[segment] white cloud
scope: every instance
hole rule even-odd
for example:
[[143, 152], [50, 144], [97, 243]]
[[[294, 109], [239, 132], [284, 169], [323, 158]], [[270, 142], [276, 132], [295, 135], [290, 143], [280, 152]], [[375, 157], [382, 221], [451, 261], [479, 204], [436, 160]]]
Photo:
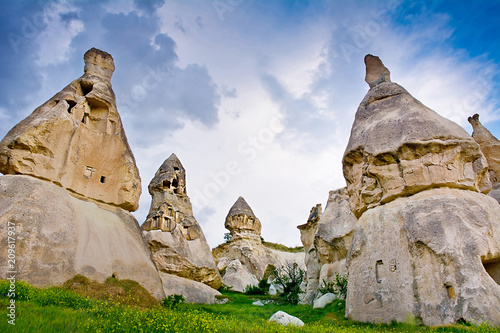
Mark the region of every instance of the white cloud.
[[[76, 13], [78, 8], [64, 1], [57, 3], [50, 3], [43, 9], [43, 20], [47, 26], [39, 33], [36, 39], [40, 47], [38, 57], [37, 64], [41, 66], [54, 65], [68, 60], [69, 51], [71, 51], [70, 46], [74, 37], [84, 30], [84, 23], [77, 18], [71, 17], [72, 13]], [[63, 18], [65, 14], [69, 17]]]

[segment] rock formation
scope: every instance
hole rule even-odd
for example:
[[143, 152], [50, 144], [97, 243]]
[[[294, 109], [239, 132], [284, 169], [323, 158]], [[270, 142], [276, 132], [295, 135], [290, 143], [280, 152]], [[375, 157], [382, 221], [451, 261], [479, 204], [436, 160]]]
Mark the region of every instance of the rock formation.
[[312, 304], [319, 295], [318, 288], [322, 286], [323, 281], [330, 282], [334, 281], [337, 273], [343, 275], [347, 274], [346, 258], [354, 232], [357, 220], [350, 209], [349, 200], [346, 187], [334, 191], [330, 191], [326, 207], [321, 215], [320, 205], [313, 208], [307, 223], [298, 227], [301, 231], [301, 239], [305, 249], [305, 259], [307, 270], [307, 288], [303, 303], [308, 304]]
[[256, 218], [252, 210], [244, 198], [240, 196], [230, 210], [226, 218], [225, 223], [225, 228], [229, 230], [231, 235], [233, 239], [242, 238], [254, 238], [258, 241], [260, 241], [261, 229], [261, 225], [260, 221]]
[[[289, 262], [298, 264], [304, 269], [304, 258], [303, 253], [295, 253], [280, 251], [267, 247], [262, 243], [261, 236], [261, 224], [244, 198], [239, 197], [229, 211], [225, 221], [225, 227], [229, 230], [232, 237], [230, 241], [220, 245], [212, 250], [212, 252], [217, 261], [218, 268], [222, 271], [226, 270], [226, 275], [223, 276], [223, 283], [229, 286], [232, 286], [234, 291], [243, 291], [246, 286], [244, 281], [258, 281], [262, 279], [266, 270], [269, 265], [276, 267], [282, 266]], [[228, 264], [239, 265], [233, 262], [238, 261], [255, 278], [250, 278], [242, 275], [234, 274], [227, 274]], [[243, 281], [235, 281], [239, 279]]]
[[491, 132], [482, 125], [479, 120], [479, 115], [476, 114], [468, 118], [469, 123], [472, 125], [473, 129], [472, 137], [480, 146], [482, 152], [487, 160], [490, 178], [494, 187], [488, 194], [500, 202], [500, 141], [490, 133]]
[[[213, 288], [217, 289], [222, 285], [221, 278], [210, 249], [202, 230], [193, 215], [191, 203], [186, 190], [186, 177], [185, 170], [176, 155], [172, 154], [160, 167], [151, 181], [148, 188], [152, 198], [151, 208], [146, 220], [142, 226], [144, 238], [148, 243], [155, 263], [163, 280], [166, 273], [205, 284]], [[190, 300], [188, 296], [187, 302], [195, 301], [199, 298]]]
[[94, 48], [85, 53], [85, 74], [71, 83], [13, 128], [0, 143], [0, 171], [4, 174], [23, 174], [50, 181], [65, 188], [75, 196], [115, 205], [129, 211], [137, 210], [141, 190], [139, 173], [132, 153], [128, 144], [116, 106], [115, 96], [110, 81], [114, 69], [113, 58], [107, 53]]
[[[500, 205], [494, 199], [483, 194], [491, 189], [486, 161], [477, 143], [458, 125], [440, 116], [415, 99], [401, 86], [390, 82], [387, 75], [382, 74], [379, 79], [370, 81], [370, 89], [358, 108], [348, 144], [343, 159], [343, 168], [352, 211], [359, 218], [347, 258], [349, 278], [346, 313], [353, 320], [375, 322], [405, 321], [410, 315], [428, 326], [457, 322], [462, 319], [471, 322], [487, 321], [495, 325], [500, 324]], [[367, 66], [367, 78], [377, 76], [382, 65], [378, 58], [368, 55], [365, 59]]]
[[[113, 275], [120, 279], [131, 279], [140, 283], [157, 298], [164, 297], [160, 279], [136, 220], [129, 212], [137, 209], [141, 187], [139, 174], [116, 108], [115, 98], [110, 81], [114, 68], [112, 56], [100, 50], [92, 49], [85, 54], [85, 74], [67, 86], [12, 129], [0, 143], [0, 171], [6, 175], [0, 178], [0, 231], [6, 235], [7, 226], [15, 225], [17, 278], [41, 286], [58, 285], [78, 274], [100, 282]], [[7, 259], [7, 236], [0, 240], [1, 255]], [[0, 266], [3, 273], [8, 271], [5, 259]]]

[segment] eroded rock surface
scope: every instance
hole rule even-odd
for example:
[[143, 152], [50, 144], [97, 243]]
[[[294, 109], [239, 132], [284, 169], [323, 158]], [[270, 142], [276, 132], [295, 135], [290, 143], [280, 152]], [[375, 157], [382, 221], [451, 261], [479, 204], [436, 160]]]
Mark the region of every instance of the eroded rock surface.
[[[225, 222], [225, 226], [231, 233], [232, 237], [229, 242], [221, 244], [212, 250], [212, 252], [218, 263], [218, 268], [223, 271], [231, 261], [237, 260], [256, 278], [257, 282], [262, 279], [268, 266], [281, 267], [289, 262], [298, 264], [304, 269], [304, 257], [303, 253], [292, 253], [278, 250], [266, 247], [262, 242], [261, 237], [261, 224], [246, 201], [240, 196], [235, 203], [230, 209]], [[224, 277], [224, 284], [232, 283]]]
[[476, 142], [463, 128], [426, 107], [407, 92], [403, 87], [391, 82], [381, 82], [370, 89], [357, 110], [349, 141], [343, 157], [343, 172], [346, 180], [352, 211], [358, 217], [367, 209], [383, 204], [401, 196], [408, 196], [430, 188], [450, 187], [486, 193], [492, 188], [488, 173], [488, 165]]
[[[157, 270], [153, 262], [148, 248], [142, 237], [138, 223], [128, 211], [113, 206], [103, 207], [91, 202], [80, 200], [69, 194], [65, 189], [52, 183], [29, 176], [19, 175], [5, 175], [0, 178], [0, 231], [6, 235], [8, 226], [14, 226], [16, 242], [16, 278], [40, 286], [48, 286], [59, 285], [79, 274], [102, 283], [108, 278], [113, 275], [120, 279], [129, 279], [137, 281], [155, 297], [161, 299], [164, 295]], [[7, 259], [8, 251], [7, 237], [1, 237], [0, 242], [0, 254]], [[0, 266], [3, 279], [7, 271], [7, 260], [1, 260]]]
[[380, 82], [372, 86], [358, 108], [348, 144], [343, 159], [343, 168], [353, 213], [359, 217], [347, 258], [349, 278], [346, 308], [346, 315], [353, 320], [376, 322], [404, 321], [410, 316], [427, 325], [441, 325], [464, 320], [477, 323], [486, 321], [494, 325], [500, 325], [500, 289], [498, 273], [500, 262], [500, 205], [493, 199], [485, 195], [491, 188], [486, 160], [476, 142], [458, 125], [438, 115], [415, 99], [398, 84], [387, 82]]
[[141, 188], [139, 173], [131, 150], [128, 144], [116, 106], [115, 96], [110, 81], [114, 68], [113, 59], [108, 53], [92, 48], [85, 55], [85, 74], [70, 84], [38, 108], [29, 116], [14, 127], [0, 143], [0, 171], [4, 174], [23, 174], [50, 181], [65, 188], [75, 196], [118, 206], [129, 211], [137, 211]]
[[357, 219], [350, 210], [349, 199], [346, 188], [342, 188], [334, 191], [330, 191], [326, 207], [324, 211], [321, 215], [317, 214], [318, 208], [313, 208], [307, 223], [298, 227], [301, 231], [301, 239], [305, 249], [305, 259], [307, 270], [307, 287], [306, 294], [303, 301], [306, 304], [313, 304], [314, 300], [319, 296], [318, 288], [322, 286], [323, 281], [330, 282], [334, 281], [336, 274], [347, 275], [346, 257], [351, 244], [352, 237], [356, 226]]
[[479, 120], [479, 115], [476, 114], [468, 118], [469, 123], [472, 125], [473, 129], [472, 137], [480, 146], [482, 152], [487, 160], [490, 178], [494, 188], [488, 194], [500, 202], [500, 141], [494, 136], [491, 133], [488, 129], [483, 126]]
[[160, 167], [149, 185], [149, 191], [152, 196], [152, 202], [149, 214], [142, 227], [144, 237], [147, 242], [152, 253], [153, 259], [159, 271], [165, 273], [170, 274], [204, 283], [213, 288], [218, 289], [222, 284], [220, 275], [208, 244], [201, 228], [193, 215], [191, 203], [186, 190], [185, 170], [176, 155], [172, 154]]

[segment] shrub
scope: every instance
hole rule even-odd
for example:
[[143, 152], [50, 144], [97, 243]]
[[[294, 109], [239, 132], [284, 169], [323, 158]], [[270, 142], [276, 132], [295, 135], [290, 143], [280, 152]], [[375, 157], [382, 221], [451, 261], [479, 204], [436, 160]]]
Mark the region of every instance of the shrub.
[[233, 287], [231, 286], [227, 286], [229, 285], [222, 284], [222, 286], [218, 289], [219, 293], [220, 291], [221, 293], [230, 291]]
[[231, 241], [232, 237], [231, 233], [224, 233], [224, 237], [225, 243], [229, 243]]
[[166, 297], [168, 298], [163, 298], [162, 301], [163, 306], [170, 309], [174, 309], [181, 303], [185, 302], [183, 295], [173, 294], [175, 295], [170, 295]]
[[340, 299], [346, 299], [347, 291], [348, 277], [347, 273], [346, 275], [342, 275], [338, 273], [336, 273], [335, 280], [330, 282], [326, 282], [325, 280], [322, 281], [323, 285], [322, 287], [318, 288], [318, 291], [322, 293], [322, 294], [331, 293], [335, 295]]
[[304, 279], [305, 275], [305, 271], [300, 268], [297, 263], [286, 262], [288, 263], [279, 268], [275, 269], [273, 273], [274, 277], [274, 282], [282, 286], [283, 288], [283, 293], [279, 296], [282, 296], [287, 303], [297, 305], [299, 300], [299, 295], [302, 291], [300, 290], [300, 286]]
[[258, 286], [248, 285], [245, 287], [244, 294], [249, 295], [264, 295], [267, 293], [266, 290], [263, 289]]

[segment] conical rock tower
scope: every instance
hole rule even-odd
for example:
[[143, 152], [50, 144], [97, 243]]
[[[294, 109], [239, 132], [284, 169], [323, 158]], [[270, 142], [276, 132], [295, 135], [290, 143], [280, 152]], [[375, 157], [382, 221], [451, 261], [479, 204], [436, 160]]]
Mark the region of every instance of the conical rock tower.
[[142, 227], [144, 238], [148, 243], [155, 263], [160, 273], [166, 294], [183, 294], [188, 302], [203, 303], [215, 303], [214, 295], [220, 294], [216, 291], [223, 283], [210, 248], [198, 223], [194, 217], [190, 200], [187, 195], [186, 184], [186, 172], [180, 161], [175, 154], [171, 154], [160, 167], [148, 186], [152, 199], [151, 207], [147, 218]]
[[[348, 318], [360, 321], [377, 322], [404, 321], [410, 316], [426, 325], [441, 325], [464, 320], [477, 323], [487, 321], [494, 325], [500, 325], [500, 205], [492, 198], [485, 195], [491, 188], [488, 172], [488, 165], [477, 143], [458, 125], [442, 117], [422, 104], [400, 86], [390, 81], [383, 70], [381, 76], [369, 82], [370, 89], [357, 110], [349, 141], [343, 157], [343, 168], [352, 211], [359, 218], [347, 258], [349, 278], [346, 308]], [[365, 59], [368, 77], [383, 66], [378, 58], [368, 55]]]
[[[12, 227], [17, 236], [16, 250], [20, 260], [16, 261], [15, 269], [8, 269], [6, 260], [0, 263], [1, 272], [17, 270], [16, 278], [26, 281], [38, 286], [60, 285], [77, 274], [102, 282], [112, 276], [121, 279], [136, 280], [159, 300], [164, 297], [161, 281], [137, 222], [130, 212], [137, 210], [141, 187], [141, 182], [132, 152], [128, 144], [116, 106], [115, 96], [109, 81], [115, 68], [111, 54], [92, 48], [84, 54], [85, 74], [71, 83], [14, 127], [0, 143], [0, 171], [5, 175], [0, 178], [0, 231], [7, 235], [7, 228]], [[7, 237], [0, 240], [3, 257], [7, 259]]]

